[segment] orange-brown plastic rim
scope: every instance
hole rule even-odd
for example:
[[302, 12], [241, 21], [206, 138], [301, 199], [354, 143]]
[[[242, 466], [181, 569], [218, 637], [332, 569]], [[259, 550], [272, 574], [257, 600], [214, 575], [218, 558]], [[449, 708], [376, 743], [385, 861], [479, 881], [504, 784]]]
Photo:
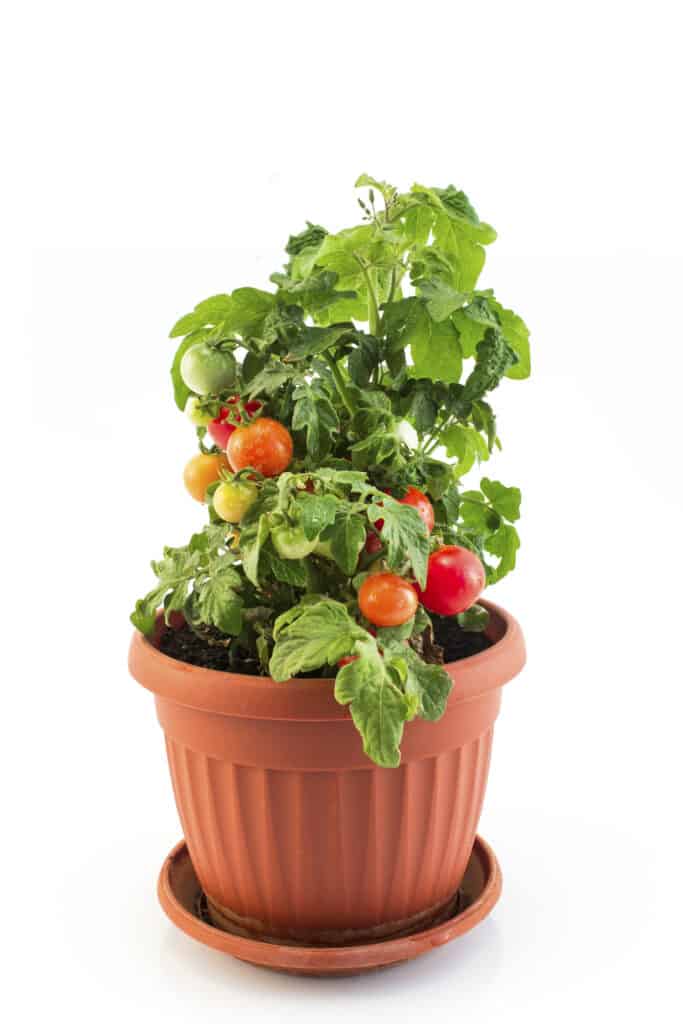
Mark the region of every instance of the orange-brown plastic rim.
[[[280, 684], [269, 677], [249, 675], [206, 669], [171, 658], [161, 652], [137, 630], [131, 642], [129, 657], [129, 671], [139, 683], [157, 695], [190, 708], [237, 717], [273, 720], [294, 720], [327, 721], [348, 718], [349, 710], [335, 701], [333, 679], [293, 679]], [[526, 660], [524, 640], [519, 624], [506, 610], [490, 601], [480, 601], [491, 612], [487, 633], [494, 644], [486, 650], [445, 666], [455, 683], [451, 700], [460, 703], [471, 700], [507, 682], [520, 672]]]

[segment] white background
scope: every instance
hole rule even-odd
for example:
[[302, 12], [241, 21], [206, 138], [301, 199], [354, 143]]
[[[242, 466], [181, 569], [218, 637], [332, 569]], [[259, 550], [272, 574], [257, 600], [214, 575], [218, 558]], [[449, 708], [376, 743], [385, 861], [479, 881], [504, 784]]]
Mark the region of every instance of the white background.
[[[248, 3], [138, 3], [22, 3], [2, 17], [5, 322], [5, 490], [3, 684], [3, 929], [10, 948], [2, 997], [10, 1020], [135, 1021], [313, 1020], [449, 1018], [470, 1021], [679, 1020], [682, 675], [679, 638], [681, 551], [681, 283], [680, 39], [674, 3]], [[165, 919], [155, 900], [155, 874], [180, 834], [151, 698], [127, 677], [128, 611], [150, 582], [148, 563], [165, 543], [181, 543], [204, 518], [179, 481], [194, 441], [168, 390], [169, 325], [198, 300], [247, 283], [261, 287], [283, 259], [282, 244], [308, 218], [338, 229], [357, 218], [352, 184], [362, 170], [407, 187], [413, 181], [462, 186], [499, 233], [483, 277], [533, 328], [533, 378], [505, 384], [495, 396], [505, 450], [493, 474], [524, 489], [519, 569], [492, 593], [518, 616], [528, 637], [529, 666], [505, 692], [481, 832], [493, 845], [504, 869], [504, 896], [491, 918], [458, 942], [393, 971], [342, 981], [300, 980], [250, 968], [191, 942]]]

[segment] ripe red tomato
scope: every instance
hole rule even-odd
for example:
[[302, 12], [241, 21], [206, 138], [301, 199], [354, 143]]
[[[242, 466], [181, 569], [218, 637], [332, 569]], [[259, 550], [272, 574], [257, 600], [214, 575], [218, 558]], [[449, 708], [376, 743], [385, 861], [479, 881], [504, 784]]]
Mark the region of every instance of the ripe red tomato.
[[247, 425], [238, 427], [230, 436], [226, 453], [232, 469], [236, 472], [247, 467], [252, 467], [266, 477], [274, 477], [284, 471], [291, 461], [293, 453], [293, 442], [289, 431], [281, 423], [266, 417], [261, 417]]
[[[207, 430], [216, 445], [225, 451], [230, 437], [241, 422], [241, 414], [229, 407], [239, 402], [239, 396], [233, 396], [227, 400], [227, 404], [220, 409], [219, 416], [211, 420], [207, 425]], [[263, 406], [259, 400], [251, 400], [244, 403], [244, 410], [250, 417]]]
[[486, 585], [485, 569], [477, 555], [465, 548], [455, 545], [443, 546], [429, 557], [426, 587], [423, 592], [416, 584], [416, 590], [421, 602], [428, 610], [441, 615], [456, 615], [468, 609], [477, 599]]
[[360, 588], [358, 597], [360, 610], [365, 617], [376, 626], [383, 627], [396, 626], [405, 623], [414, 615], [418, 605], [417, 596], [413, 587], [409, 582], [392, 573], [381, 573], [367, 576]]
[[415, 508], [423, 521], [426, 527], [428, 535], [432, 532], [434, 525], [434, 512], [432, 504], [426, 495], [415, 487], [409, 486], [403, 498], [399, 499], [399, 503], [411, 506]]

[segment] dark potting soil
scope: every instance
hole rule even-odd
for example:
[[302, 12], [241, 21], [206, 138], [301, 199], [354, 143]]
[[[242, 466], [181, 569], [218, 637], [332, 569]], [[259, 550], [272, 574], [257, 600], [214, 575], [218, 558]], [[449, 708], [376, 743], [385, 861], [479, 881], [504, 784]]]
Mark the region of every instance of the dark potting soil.
[[[160, 635], [159, 650], [168, 656], [190, 664], [210, 669], [256, 675], [263, 674], [256, 660], [249, 657], [246, 653], [230, 649], [230, 643], [221, 634], [208, 631], [205, 637], [199, 636], [186, 625], [179, 628], [166, 627]], [[454, 618], [433, 615], [432, 619], [434, 628], [434, 638], [423, 635], [415, 646], [427, 662], [434, 663], [450, 663], [483, 651], [493, 644], [484, 633], [468, 632], [462, 629]], [[323, 674], [319, 668], [313, 672], [304, 674], [314, 678]], [[329, 669], [328, 674], [335, 674]]]

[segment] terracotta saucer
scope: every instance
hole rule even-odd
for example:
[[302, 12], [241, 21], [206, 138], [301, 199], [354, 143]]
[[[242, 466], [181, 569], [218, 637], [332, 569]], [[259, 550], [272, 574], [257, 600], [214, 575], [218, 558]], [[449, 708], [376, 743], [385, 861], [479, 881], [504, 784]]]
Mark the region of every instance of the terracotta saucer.
[[416, 957], [453, 940], [470, 930], [490, 913], [500, 896], [502, 880], [499, 864], [490, 846], [477, 836], [461, 887], [439, 920], [420, 931], [383, 941], [340, 947], [309, 947], [277, 944], [224, 931], [211, 924], [206, 913], [206, 901], [196, 876], [184, 841], [179, 842], [164, 861], [158, 881], [158, 896], [165, 913], [183, 931], [199, 942], [249, 963], [291, 973], [322, 976], [354, 974], [396, 964]]

